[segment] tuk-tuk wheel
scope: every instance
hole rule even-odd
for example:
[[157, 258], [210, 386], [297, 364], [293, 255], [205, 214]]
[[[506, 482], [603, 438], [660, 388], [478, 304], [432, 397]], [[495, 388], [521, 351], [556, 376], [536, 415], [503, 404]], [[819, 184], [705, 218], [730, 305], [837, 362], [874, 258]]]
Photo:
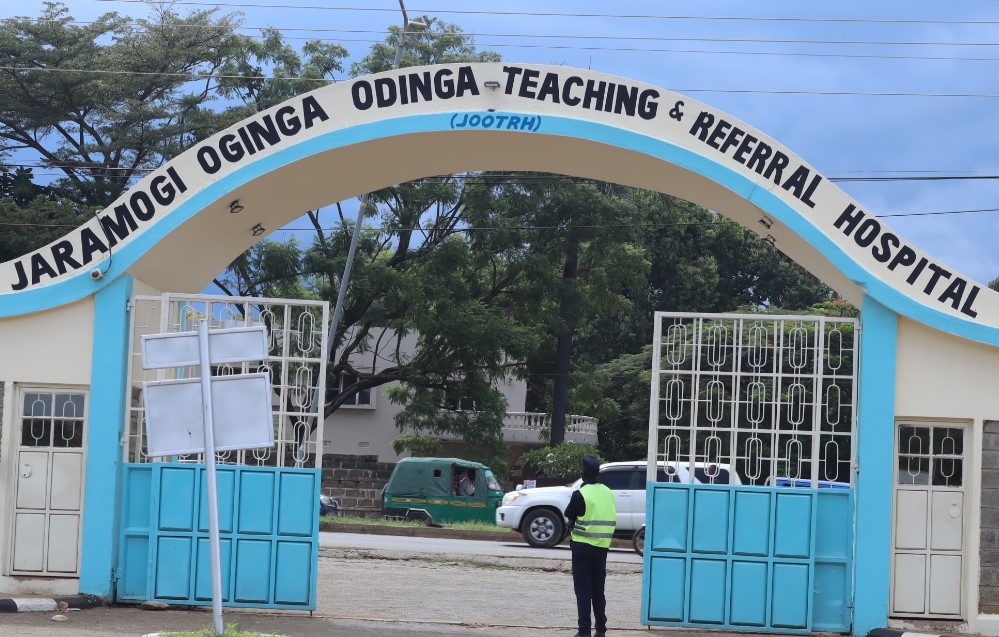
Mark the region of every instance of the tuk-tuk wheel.
[[522, 523], [522, 534], [526, 542], [531, 546], [537, 548], [550, 548], [559, 544], [565, 535], [565, 527], [562, 515], [548, 509], [537, 509], [528, 513]]

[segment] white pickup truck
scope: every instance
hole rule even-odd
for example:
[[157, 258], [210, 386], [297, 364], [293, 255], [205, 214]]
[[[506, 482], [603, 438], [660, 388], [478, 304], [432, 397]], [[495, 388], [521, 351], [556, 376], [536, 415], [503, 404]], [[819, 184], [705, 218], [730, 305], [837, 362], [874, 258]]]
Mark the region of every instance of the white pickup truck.
[[[519, 531], [527, 543], [533, 547], [546, 548], [559, 544], [566, 534], [566, 520], [563, 513], [570, 500], [572, 492], [579, 488], [581, 480], [569, 485], [518, 490], [505, 494], [500, 507], [496, 509], [496, 525]], [[608, 463], [601, 465], [598, 482], [604, 484], [614, 492], [617, 515], [616, 535], [628, 539], [645, 524], [647, 461]], [[741, 484], [740, 477], [725, 464], [708, 465], [696, 462], [694, 478], [690, 480], [688, 463], [668, 463], [657, 470], [657, 482], [711, 482], [717, 484]]]

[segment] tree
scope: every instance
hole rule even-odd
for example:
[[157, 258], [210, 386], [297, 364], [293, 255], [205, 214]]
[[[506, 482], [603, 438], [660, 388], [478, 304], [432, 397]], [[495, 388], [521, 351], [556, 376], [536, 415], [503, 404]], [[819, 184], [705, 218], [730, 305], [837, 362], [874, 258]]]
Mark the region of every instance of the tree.
[[10, 260], [29, 252], [38, 246], [47, 244], [57, 239], [80, 224], [80, 216], [76, 208], [68, 202], [55, 201], [39, 196], [22, 205], [15, 199], [7, 197], [0, 197], [0, 262]]
[[635, 211], [629, 200], [607, 185], [551, 175], [508, 175], [494, 176], [485, 175], [483, 186], [471, 186], [467, 193], [466, 220], [475, 227], [489, 228], [498, 222], [504, 234], [491, 237], [490, 243], [476, 247], [509, 256], [508, 260], [526, 273], [518, 295], [518, 303], [525, 306], [524, 320], [541, 324], [542, 347], [528, 364], [532, 372], [552, 378], [551, 407], [552, 418], [550, 442], [554, 447], [562, 442], [569, 389], [571, 352], [576, 323], [598, 315], [615, 316], [629, 306], [624, 292], [642, 280], [647, 264], [641, 251], [633, 248]]
[[625, 353], [636, 353], [652, 341], [653, 314], [657, 311], [705, 312], [758, 311], [768, 307], [781, 307], [794, 310], [806, 309], [817, 303], [835, 298], [834, 292], [805, 270], [751, 232], [715, 213], [671, 196], [649, 191], [629, 190], [629, 196], [637, 213], [635, 247], [642, 250], [649, 261], [648, 275], [640, 286], [624, 292], [631, 304], [626, 310], [616, 315], [599, 315], [579, 326], [579, 347], [585, 363], [596, 364], [605, 362]]
[[[76, 24], [64, 4], [47, 2], [38, 19], [23, 17], [0, 21], [0, 145], [0, 159], [15, 151], [62, 175], [52, 184], [54, 193], [81, 206], [107, 206], [148, 170], [164, 162], [196, 142], [249, 115], [253, 111], [320, 85], [334, 71], [340, 71], [344, 48], [312, 41], [303, 47], [303, 57], [282, 42], [279, 33], [269, 30], [261, 42], [234, 33], [241, 21], [233, 14], [215, 16], [215, 10], [193, 11], [182, 16], [167, 5], [152, 5], [150, 18], [135, 20], [110, 12], [89, 23]], [[304, 76], [315, 81], [262, 82], [268, 69], [282, 76]], [[237, 103], [220, 103], [220, 98], [238, 99]], [[253, 77], [217, 77], [221, 74]]]

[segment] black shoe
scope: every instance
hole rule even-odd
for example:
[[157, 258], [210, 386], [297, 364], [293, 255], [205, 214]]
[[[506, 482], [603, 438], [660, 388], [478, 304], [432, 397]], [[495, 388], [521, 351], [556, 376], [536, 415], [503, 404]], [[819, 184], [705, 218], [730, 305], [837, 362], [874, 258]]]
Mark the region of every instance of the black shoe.
[[606, 637], [606, 631], [596, 631], [593, 635], [593, 637]]
[[572, 637], [590, 637], [590, 635], [588, 634], [577, 633]]

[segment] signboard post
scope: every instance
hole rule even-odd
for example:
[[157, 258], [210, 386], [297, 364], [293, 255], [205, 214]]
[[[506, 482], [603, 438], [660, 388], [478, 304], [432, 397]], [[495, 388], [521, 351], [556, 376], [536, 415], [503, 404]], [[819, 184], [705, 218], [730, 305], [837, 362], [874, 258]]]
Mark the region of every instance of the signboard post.
[[[272, 447], [274, 443], [270, 404], [270, 384], [268, 374], [248, 374], [212, 379], [211, 364], [261, 360], [268, 358], [266, 327], [254, 327], [209, 331], [207, 320], [201, 319], [196, 333], [177, 333], [142, 336], [143, 368], [151, 369], [200, 365], [200, 381], [186, 380], [153, 381], [144, 383], [146, 410], [148, 455], [152, 457], [198, 453], [203, 453], [205, 462], [213, 616], [215, 632], [220, 635], [224, 632], [222, 616], [222, 584], [215, 453], [221, 437], [224, 450]], [[201, 392], [192, 392], [194, 382], [199, 382]], [[202, 433], [201, 440], [195, 439], [198, 428]], [[216, 424], [222, 425], [218, 434]]]

